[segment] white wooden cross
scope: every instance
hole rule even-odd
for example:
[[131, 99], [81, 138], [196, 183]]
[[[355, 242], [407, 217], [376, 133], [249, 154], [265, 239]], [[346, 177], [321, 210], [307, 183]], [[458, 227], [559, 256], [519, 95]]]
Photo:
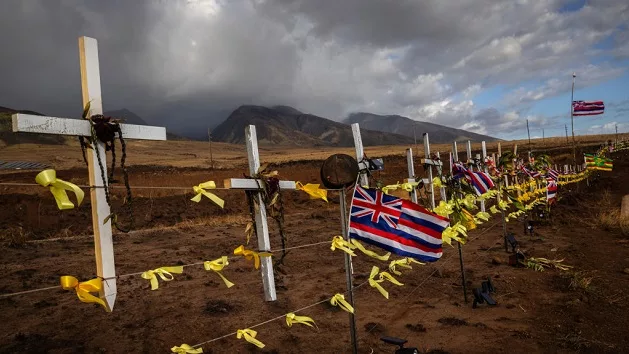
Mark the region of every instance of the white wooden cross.
[[[414, 161], [412, 148], [408, 148], [406, 151], [407, 159], [408, 177], [407, 181], [412, 182], [416, 181], [415, 180]], [[419, 202], [418, 201], [417, 195], [417, 191], [414, 187], [411, 193], [411, 201], [415, 203]]]
[[[443, 185], [440, 189], [441, 198], [444, 202], [448, 200], [447, 199], [446, 189]], [[440, 157], [440, 153], [438, 150], [436, 153], [438, 160], [441, 161]], [[443, 162], [441, 168], [442, 166], [441, 172], [443, 175]]]
[[[256, 232], [258, 241], [258, 249], [261, 251], [271, 251], [267, 218], [266, 207], [260, 186], [262, 181], [253, 179], [227, 179], [223, 181], [226, 188], [245, 190], [252, 190], [259, 191], [255, 197], [258, 207], [255, 211]], [[248, 157], [249, 172], [252, 176], [258, 173], [260, 166], [260, 161], [256, 128], [254, 125], [250, 125], [245, 128], [247, 153]], [[266, 301], [273, 301], [277, 300], [273, 271], [273, 266], [271, 257], [261, 257], [260, 260], [263, 285]], [[296, 181], [279, 181], [280, 190], [296, 190]]]
[[468, 140], [466, 146], [467, 158], [467, 162], [468, 164], [472, 162], [472, 153], [471, 142], [472, 141]]
[[424, 149], [425, 159], [421, 160], [423, 164], [428, 165], [428, 178], [430, 186], [430, 198], [432, 210], [436, 207], [435, 201], [434, 190], [433, 177], [432, 166], [442, 166], [441, 161], [433, 160], [430, 155], [430, 148], [429, 137], [428, 133], [424, 133]]
[[[110, 207], [106, 201], [106, 194], [97, 157], [97, 151], [104, 161], [105, 151], [103, 142], [97, 141], [94, 149], [87, 149], [87, 156], [89, 181], [91, 188], [90, 193], [97, 271], [97, 276], [103, 279], [103, 288], [99, 295], [106, 302], [108, 312], [113, 310], [117, 292], [111, 221], [103, 222], [110, 214]], [[83, 105], [90, 103], [90, 115], [103, 114], [100, 80], [97, 40], [87, 37], [79, 37], [80, 64]], [[13, 131], [46, 134], [81, 136], [91, 136], [91, 127], [89, 122], [85, 120], [49, 117], [23, 114], [13, 114], [12, 119]], [[120, 124], [122, 135], [125, 139], [166, 140], [166, 128], [125, 124]], [[103, 175], [107, 176], [106, 166], [103, 162]]]
[[[482, 140], [481, 144], [482, 152], [481, 160], [483, 164], [485, 173], [488, 173], [487, 161], [487, 155], [486, 142]], [[480, 204], [480, 208], [482, 212], [486, 212], [485, 205], [485, 201], [481, 200]]]
[[[353, 123], [351, 126], [353, 135], [355, 148], [356, 152], [356, 158], [359, 163], [359, 169], [362, 170], [367, 169], [368, 167], [367, 163], [362, 161], [364, 158], [364, 150], [362, 141], [361, 137], [360, 128], [358, 123]], [[368, 177], [366, 173], [362, 173], [360, 176], [360, 185], [365, 186], [369, 185]]]

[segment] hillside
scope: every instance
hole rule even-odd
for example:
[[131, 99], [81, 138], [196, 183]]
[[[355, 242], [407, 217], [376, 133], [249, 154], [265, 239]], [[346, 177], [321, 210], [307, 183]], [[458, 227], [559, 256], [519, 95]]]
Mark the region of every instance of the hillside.
[[[353, 135], [349, 125], [313, 115], [303, 113], [291, 107], [284, 106], [268, 107], [246, 105], [237, 108], [226, 120], [213, 130], [212, 135], [216, 141], [240, 144], [245, 143], [245, 127], [252, 124], [256, 126], [258, 139], [261, 144], [304, 146], [339, 146], [346, 147], [353, 146]], [[406, 136], [364, 129], [360, 129], [364, 145], [386, 145], [411, 144], [414, 140]]]
[[18, 110], [0, 106], [0, 146], [5, 145], [9, 145], [25, 143], [38, 144], [50, 144], [54, 145], [61, 144], [65, 144], [66, 138], [62, 136], [42, 134], [20, 133], [13, 133], [12, 128], [12, 114], [19, 113], [35, 115], [44, 115], [40, 113], [28, 110]]
[[432, 143], [449, 143], [453, 141], [468, 140], [477, 142], [482, 141], [491, 141], [500, 140], [492, 137], [428, 122], [416, 121], [409, 118], [397, 115], [379, 115], [362, 112], [350, 114], [345, 122], [349, 124], [354, 123], [359, 123], [362, 129], [363, 128], [389, 133], [401, 134], [412, 138], [415, 131], [418, 140], [421, 139], [423, 133], [428, 133]]

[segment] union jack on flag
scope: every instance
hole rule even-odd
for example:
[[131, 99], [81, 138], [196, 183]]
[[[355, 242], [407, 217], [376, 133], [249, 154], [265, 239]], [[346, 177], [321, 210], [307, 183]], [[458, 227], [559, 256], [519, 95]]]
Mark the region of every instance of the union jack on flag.
[[390, 227], [394, 228], [400, 216], [400, 207], [402, 204], [402, 199], [392, 197], [379, 190], [376, 190], [373, 196], [364, 189], [358, 186], [355, 193], [351, 215], [353, 217], [359, 217], [370, 216], [373, 223], [379, 223], [383, 219]]

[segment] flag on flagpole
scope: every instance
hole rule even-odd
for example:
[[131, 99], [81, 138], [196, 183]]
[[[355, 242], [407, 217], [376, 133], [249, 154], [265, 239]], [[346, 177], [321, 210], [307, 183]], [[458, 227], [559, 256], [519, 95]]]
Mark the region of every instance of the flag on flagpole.
[[573, 101], [572, 107], [574, 116], [580, 116], [599, 115], [604, 113], [605, 106], [603, 101]]
[[374, 189], [366, 189], [360, 186], [356, 186], [352, 202], [349, 234], [350, 238], [374, 245], [401, 256], [414, 258], [426, 262], [433, 262], [439, 260], [442, 254], [442, 233], [449, 224], [448, 219], [433, 213], [419, 205], [384, 193]]

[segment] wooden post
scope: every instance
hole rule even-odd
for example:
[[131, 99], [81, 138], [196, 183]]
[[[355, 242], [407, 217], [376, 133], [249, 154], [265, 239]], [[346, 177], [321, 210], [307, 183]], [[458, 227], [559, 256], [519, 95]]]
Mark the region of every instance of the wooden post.
[[457, 142], [455, 141], [454, 140], [452, 147], [452, 156], [453, 162], [457, 162], [459, 161], [458, 154]]
[[[432, 210], [436, 207], [435, 203], [434, 186], [433, 181], [432, 164], [428, 164], [428, 176], [430, 187], [430, 199]], [[430, 161], [434, 163], [430, 155], [430, 146], [428, 133], [424, 133], [423, 135], [424, 141], [425, 159]]]
[[[112, 311], [114, 307], [117, 291], [111, 221], [104, 223], [104, 221], [111, 213], [103, 186], [109, 181], [103, 181], [98, 163], [97, 151], [101, 158], [103, 171], [102, 175], [107, 176], [105, 151], [103, 142], [96, 141], [93, 149], [87, 149], [89, 185], [96, 187], [90, 189], [90, 198], [92, 214], [92, 224], [94, 232], [94, 239], [97, 276], [102, 279], [103, 287], [99, 295], [105, 302], [108, 311]], [[90, 102], [90, 115], [103, 114], [101, 92], [97, 40], [87, 37], [79, 37], [80, 66], [83, 104], [84, 108]], [[84, 136], [91, 137], [91, 124], [86, 120], [70, 119], [21, 114], [13, 114], [12, 119], [12, 127], [14, 132], [25, 132], [47, 134]], [[120, 124], [122, 134], [125, 139], [166, 140], [166, 130], [162, 127], [156, 127], [124, 124]]]
[[[351, 126], [353, 135], [356, 154], [356, 158], [359, 163], [360, 170], [368, 168], [366, 163], [360, 164], [364, 157], [364, 150], [361, 137], [360, 128], [358, 123], [353, 123]], [[369, 184], [368, 177], [366, 173], [362, 173], [360, 177], [360, 184], [363, 186], [368, 186]]]
[[502, 143], [498, 142], [498, 156], [500, 159], [501, 155], [501, 144]]
[[[343, 252], [344, 254], [346, 281], [348, 296], [348, 301], [352, 307], [354, 306], [353, 293], [353, 269], [351, 256], [347, 253]], [[340, 194], [340, 200], [341, 220], [343, 237], [346, 241], [350, 241], [349, 231], [347, 218], [346, 197], [346, 188], [344, 187]], [[350, 337], [352, 344], [352, 353], [354, 354], [358, 353], [358, 348], [356, 332], [356, 325], [354, 313], [349, 313]], [[353, 201], [350, 205], [350, 213], [351, 211], [351, 207]]]
[[[415, 180], [414, 162], [413, 157], [413, 153], [412, 148], [407, 148], [406, 151], [407, 158], [408, 180], [410, 182], [414, 182]], [[413, 189], [410, 193], [411, 199], [414, 203], [418, 203], [417, 195], [417, 191], [414, 187]]]
[[470, 163], [471, 163], [472, 159], [472, 154], [471, 141], [469, 140], [468, 139], [466, 147], [467, 157], [467, 162]]

